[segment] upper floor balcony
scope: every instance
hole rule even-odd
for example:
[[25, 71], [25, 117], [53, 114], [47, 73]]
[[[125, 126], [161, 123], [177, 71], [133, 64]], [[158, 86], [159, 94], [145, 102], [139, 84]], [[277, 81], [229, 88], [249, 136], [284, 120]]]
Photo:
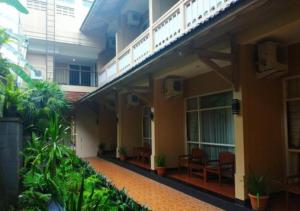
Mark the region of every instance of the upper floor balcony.
[[159, 18], [154, 23], [150, 23], [149, 27], [120, 52], [117, 52], [115, 57], [102, 67], [98, 75], [98, 86], [102, 86], [106, 84], [129, 70], [139, 64], [147, 58], [157, 52], [169, 45], [180, 37], [186, 34], [199, 25], [207, 21], [227, 8], [238, 0], [180, 0]]

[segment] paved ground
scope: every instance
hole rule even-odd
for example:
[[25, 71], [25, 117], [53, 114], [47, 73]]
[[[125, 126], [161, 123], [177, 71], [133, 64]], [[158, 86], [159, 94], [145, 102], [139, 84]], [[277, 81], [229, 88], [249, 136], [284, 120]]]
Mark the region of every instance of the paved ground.
[[96, 158], [87, 159], [91, 165], [99, 172], [104, 175], [111, 180], [113, 184], [115, 184], [117, 188], [121, 189], [124, 187], [129, 195], [136, 201], [141, 204], [145, 205], [149, 208], [154, 211], [211, 211], [220, 210], [220, 209], [209, 204], [201, 201], [188, 195], [178, 191], [174, 189], [164, 185], [138, 174], [114, 164], [107, 161]]

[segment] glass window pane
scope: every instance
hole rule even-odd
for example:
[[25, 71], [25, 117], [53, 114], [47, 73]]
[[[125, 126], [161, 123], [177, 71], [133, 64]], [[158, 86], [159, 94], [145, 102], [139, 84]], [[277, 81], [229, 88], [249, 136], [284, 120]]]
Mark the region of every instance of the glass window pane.
[[187, 140], [191, 142], [199, 142], [199, 138], [198, 123], [198, 112], [187, 112], [186, 116], [187, 134]]
[[201, 142], [213, 143], [228, 144], [234, 144], [233, 131], [233, 118], [232, 113], [230, 108], [225, 108], [227, 109], [210, 110], [201, 112]]
[[151, 138], [151, 111], [150, 107], [146, 107], [144, 110], [143, 117], [143, 137], [146, 138]]
[[198, 108], [198, 102], [197, 98], [190, 98], [192, 99], [188, 99], [187, 102], [187, 110], [197, 110]]
[[287, 97], [290, 98], [296, 98], [300, 97], [300, 78], [294, 78], [296, 79], [291, 79], [287, 81]]
[[77, 65], [70, 65], [70, 69], [73, 70], [80, 70], [80, 67]]
[[216, 146], [206, 145], [201, 145], [201, 148], [204, 149], [204, 150], [206, 154], [206, 158], [209, 160], [214, 160], [218, 159], [220, 151], [221, 152], [230, 152], [234, 153], [235, 148], [233, 147]]
[[91, 67], [89, 66], [81, 66], [81, 70], [84, 71], [90, 71], [91, 69]]
[[91, 73], [89, 72], [81, 72], [81, 85], [86, 86], [90, 86], [91, 84]]
[[288, 137], [289, 147], [292, 148], [300, 148], [300, 101], [292, 101], [287, 103], [287, 114], [288, 132]]
[[215, 94], [207, 96], [204, 96], [200, 98], [200, 108], [207, 108], [223, 106], [230, 106], [232, 102], [233, 95], [231, 91], [229, 92], [227, 92]]
[[74, 70], [70, 70], [69, 81], [71, 86], [72, 85], [80, 85], [80, 72], [75, 70], [74, 72]]

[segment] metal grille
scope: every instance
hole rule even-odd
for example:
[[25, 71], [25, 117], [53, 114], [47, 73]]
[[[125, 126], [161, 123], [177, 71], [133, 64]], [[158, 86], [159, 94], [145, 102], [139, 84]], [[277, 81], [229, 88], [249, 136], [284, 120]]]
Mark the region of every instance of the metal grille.
[[29, 9], [33, 9], [42, 11], [46, 11], [46, 0], [27, 0], [27, 6]]

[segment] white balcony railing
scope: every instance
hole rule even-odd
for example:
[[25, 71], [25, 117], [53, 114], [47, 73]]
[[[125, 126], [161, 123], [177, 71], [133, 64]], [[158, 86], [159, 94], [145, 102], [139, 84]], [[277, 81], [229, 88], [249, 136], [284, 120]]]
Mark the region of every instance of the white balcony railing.
[[101, 72], [98, 77], [98, 85], [102, 86], [130, 69], [140, 63], [148, 57], [171, 43], [200, 24], [205, 22], [209, 19], [225, 9], [230, 5], [238, 1], [239, 0], [180, 0], [172, 7], [145, 31], [140, 35], [107, 64], [103, 67]]

